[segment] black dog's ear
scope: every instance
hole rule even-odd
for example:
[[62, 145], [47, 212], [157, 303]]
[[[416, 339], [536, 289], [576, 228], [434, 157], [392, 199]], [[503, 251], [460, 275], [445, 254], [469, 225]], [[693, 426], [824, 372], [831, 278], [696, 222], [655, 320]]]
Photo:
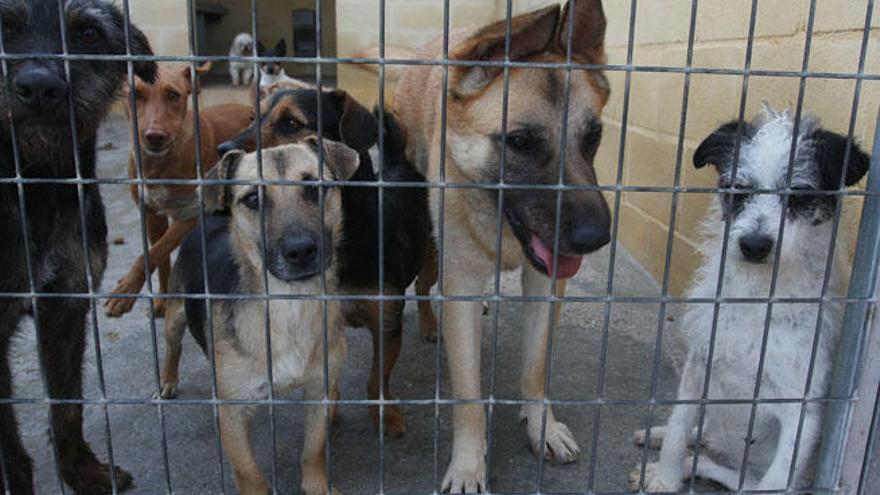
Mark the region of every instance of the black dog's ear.
[[848, 163], [844, 164], [848, 139], [844, 136], [822, 129], [818, 129], [812, 133], [812, 137], [816, 163], [822, 175], [823, 189], [828, 190], [836, 190], [840, 187], [841, 175], [846, 164], [846, 175], [843, 184], [850, 186], [858, 182], [867, 172], [870, 160], [869, 156], [863, 152], [856, 142], [852, 142]]
[[265, 46], [262, 42], [258, 41], [256, 46], [257, 48], [257, 53], [258, 57], [262, 57], [265, 56], [265, 52], [266, 50]]
[[[148, 39], [144, 33], [134, 25], [130, 25], [131, 45], [131, 51], [133, 55], [153, 55], [153, 53]], [[157, 64], [153, 61], [137, 61], [133, 63], [133, 70], [135, 74], [143, 80], [151, 84], [155, 81], [158, 75], [158, 69]]]
[[[154, 55], [149, 41], [146, 35], [134, 24], [129, 22], [130, 46], [131, 55]], [[110, 13], [113, 23], [116, 27], [120, 36], [113, 40], [119, 40], [113, 43], [114, 47], [113, 51], [119, 54], [126, 54], [126, 40], [121, 34], [125, 32], [126, 22], [124, 15], [118, 8], [112, 7]], [[151, 85], [155, 81], [158, 75], [158, 67], [154, 61], [135, 61], [133, 64], [133, 70], [136, 76], [137, 76]]]
[[[237, 168], [241, 160], [245, 155], [244, 151], [236, 150], [227, 152], [220, 161], [205, 174], [204, 178], [210, 180], [229, 180], [235, 176]], [[229, 206], [229, 184], [203, 185], [203, 195], [205, 210], [213, 213], [227, 210]]]
[[[511, 18], [509, 56], [511, 60], [518, 60], [546, 51], [556, 31], [560, 10], [557, 4], [542, 9]], [[459, 45], [451, 56], [453, 60], [476, 61], [499, 61], [504, 59], [507, 25], [506, 20], [502, 20], [481, 29]], [[473, 66], [457, 66], [452, 69], [450, 85], [456, 96], [466, 98], [478, 94], [502, 72], [501, 67]]]
[[366, 151], [378, 141], [378, 123], [375, 117], [349, 94], [342, 90], [337, 90], [332, 93], [337, 100], [340, 141], [360, 152]]
[[604, 49], [604, 41], [606, 26], [606, 21], [601, 0], [577, 0], [574, 6], [574, 18], [570, 20], [572, 5], [572, 0], [569, 0], [564, 7], [557, 31], [557, 43], [556, 52], [565, 55], [568, 47], [569, 25], [571, 21], [571, 52], [573, 57], [581, 59], [590, 64], [604, 64], [606, 60]]
[[[360, 165], [360, 158], [358, 152], [346, 145], [342, 143], [328, 139], [322, 139], [324, 162], [335, 180], [347, 180], [351, 178]], [[317, 137], [311, 136], [306, 139], [306, 143], [317, 153], [319, 143]]]
[[286, 43], [284, 38], [281, 38], [274, 48], [275, 56], [280, 57], [284, 57], [286, 54]]
[[[731, 121], [721, 126], [701, 142], [694, 153], [693, 162], [695, 168], [699, 169], [710, 163], [714, 165], [719, 169], [733, 159], [733, 155], [736, 144], [738, 121]], [[748, 125], [743, 122], [743, 127], [741, 139], [744, 142], [749, 138]]]

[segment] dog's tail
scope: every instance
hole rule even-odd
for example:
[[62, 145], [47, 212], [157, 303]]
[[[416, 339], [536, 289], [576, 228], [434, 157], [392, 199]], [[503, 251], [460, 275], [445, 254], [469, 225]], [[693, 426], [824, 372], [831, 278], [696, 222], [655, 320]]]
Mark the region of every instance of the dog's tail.
[[[393, 46], [386, 46], [385, 51], [384, 58], [393, 60], [410, 59], [416, 58], [416, 52], [409, 48]], [[387, 81], [396, 82], [399, 78], [406, 66], [400, 65], [386, 64], [385, 75]], [[380, 59], [380, 53], [379, 47], [372, 47], [352, 55], [352, 58]], [[358, 64], [360, 68], [378, 75], [379, 71], [379, 64]]]

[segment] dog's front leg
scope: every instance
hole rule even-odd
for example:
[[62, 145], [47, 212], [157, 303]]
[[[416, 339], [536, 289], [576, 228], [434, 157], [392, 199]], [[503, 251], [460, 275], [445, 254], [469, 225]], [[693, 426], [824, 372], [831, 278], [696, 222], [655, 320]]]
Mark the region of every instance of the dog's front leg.
[[[695, 422], [699, 407], [691, 404], [678, 404], [674, 408], [666, 427], [658, 463], [646, 466], [644, 485], [647, 492], [671, 492], [679, 490], [685, 477], [685, 461], [689, 435]], [[682, 375], [676, 399], [683, 401], [697, 400], [701, 396], [705, 374], [706, 358], [702, 354], [690, 351]], [[636, 466], [630, 474], [630, 489], [640, 490], [641, 466]]]
[[[554, 308], [553, 323], [553, 332], [558, 325], [560, 304], [534, 302], [523, 304], [523, 327], [522, 332], [523, 357], [520, 386], [523, 398], [530, 400], [541, 400], [545, 398], [545, 387], [547, 350], [551, 307]], [[540, 404], [523, 404], [520, 413], [520, 420], [527, 433], [533, 452], [537, 455], [543, 454], [546, 459], [561, 462], [573, 462], [580, 454], [579, 448], [572, 434], [564, 424], [556, 420], [551, 406], [546, 406], [546, 418], [544, 418], [544, 407]], [[551, 280], [529, 266], [524, 266], [522, 276], [522, 290], [524, 296], [545, 297], [550, 296]], [[564, 296], [565, 281], [557, 281], [557, 296]], [[543, 449], [541, 443], [541, 426], [546, 423]]]
[[[479, 301], [446, 301], [444, 305], [442, 339], [446, 351], [454, 399], [480, 399], [480, 380], [481, 322], [482, 306]], [[454, 430], [452, 460], [443, 479], [441, 490], [452, 493], [479, 493], [484, 490], [486, 481], [485, 455], [486, 451], [486, 421], [483, 406], [478, 403], [453, 406], [453, 418]], [[472, 296], [482, 293], [486, 278], [478, 273], [452, 269], [455, 276], [448, 277], [444, 288], [447, 295]]]
[[257, 463], [252, 449], [250, 424], [255, 410], [253, 405], [222, 405], [219, 409], [219, 419], [222, 445], [229, 461], [233, 468], [239, 492], [244, 495], [266, 495], [269, 491], [269, 487]]
[[[304, 442], [300, 460], [302, 475], [301, 488], [304, 495], [326, 495], [328, 491], [328, 486], [325, 457], [326, 428], [327, 422], [324, 415], [324, 406], [318, 405], [306, 406], [304, 424]], [[318, 363], [312, 367], [319, 369], [306, 383], [304, 391], [304, 400], [318, 400], [323, 399], [323, 367]], [[338, 392], [334, 370], [331, 365], [331, 379], [329, 383], [328, 397], [332, 400], [338, 398]], [[328, 412], [331, 422], [333, 418], [333, 406]], [[339, 493], [336, 489], [331, 487], [330, 494], [335, 495]]]
[[[150, 270], [154, 270], [160, 266], [179, 245], [182, 240], [196, 225], [197, 219], [174, 221], [161, 238], [148, 250]], [[144, 256], [140, 255], [134, 262], [126, 275], [121, 278], [112, 292], [116, 294], [138, 294], [146, 279], [146, 271], [144, 265]], [[107, 316], [118, 317], [131, 311], [137, 299], [133, 298], [110, 298], [105, 303], [105, 309]]]

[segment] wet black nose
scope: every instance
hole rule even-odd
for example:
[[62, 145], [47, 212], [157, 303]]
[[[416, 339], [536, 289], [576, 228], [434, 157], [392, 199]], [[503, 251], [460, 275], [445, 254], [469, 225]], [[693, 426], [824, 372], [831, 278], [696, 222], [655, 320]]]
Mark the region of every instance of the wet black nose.
[[748, 261], [757, 263], [765, 260], [769, 254], [773, 246], [773, 241], [769, 236], [758, 234], [749, 234], [741, 238], [739, 242], [741, 251], [745, 259]]
[[575, 253], [584, 254], [596, 251], [610, 242], [610, 229], [608, 224], [604, 222], [573, 222], [570, 227], [569, 246]]
[[293, 267], [302, 268], [307, 267], [315, 261], [318, 251], [316, 242], [310, 237], [302, 236], [290, 238], [284, 240], [282, 246], [282, 255], [287, 263]]
[[64, 80], [43, 68], [30, 68], [18, 73], [12, 80], [12, 85], [15, 96], [20, 103], [34, 110], [43, 111], [50, 111], [55, 109], [64, 99], [67, 93], [67, 85]]

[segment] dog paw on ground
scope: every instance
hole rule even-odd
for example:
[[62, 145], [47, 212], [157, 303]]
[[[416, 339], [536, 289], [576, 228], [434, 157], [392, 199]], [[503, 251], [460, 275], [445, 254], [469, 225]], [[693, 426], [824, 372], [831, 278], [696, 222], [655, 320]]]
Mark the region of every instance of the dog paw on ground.
[[484, 484], [486, 471], [485, 466], [485, 462], [482, 458], [475, 462], [459, 462], [453, 461], [448, 468], [442, 482], [441, 488], [441, 492], [446, 493], [482, 493], [486, 490]]
[[160, 391], [153, 393], [152, 398], [155, 400], [162, 399], [167, 400], [176, 398], [178, 391], [178, 387], [177, 383], [164, 383]]
[[[384, 406], [384, 434], [392, 438], [397, 438], [402, 436], [406, 431], [406, 422], [403, 414], [399, 406], [394, 405]], [[374, 428], [378, 431], [379, 427], [379, 409], [377, 405], [370, 408], [370, 413]]]
[[301, 487], [303, 495], [341, 495], [340, 491], [334, 487], [331, 486], [330, 491], [327, 490], [326, 482], [306, 483], [304, 482]]
[[[682, 480], [674, 480], [661, 470], [658, 463], [649, 463], [645, 466], [644, 489], [645, 492], [674, 492], [679, 491], [682, 485]], [[628, 487], [630, 491], [639, 491], [641, 478], [641, 465], [636, 465], [630, 473], [628, 481]]]
[[[546, 460], [561, 463], [570, 463], [576, 461], [581, 453], [578, 445], [568, 427], [554, 418], [552, 412], [548, 411], [546, 418], [546, 427], [544, 438], [543, 455]], [[535, 455], [541, 455], [541, 426], [544, 421], [541, 406], [533, 407], [525, 406], [520, 414], [521, 425], [525, 429], [530, 442], [531, 448]]]
[[[74, 476], [65, 476], [65, 479], [77, 494], [94, 495], [103, 494], [112, 492], [112, 487], [110, 470], [109, 465], [95, 462], [92, 466], [81, 466], [76, 470], [75, 479], [70, 479]], [[131, 474], [117, 466], [115, 466], [113, 471], [115, 475], [116, 489], [120, 492], [130, 488], [133, 484], [133, 478]]]
[[[644, 446], [646, 441], [647, 434], [645, 429], [639, 429], [634, 432], [633, 437], [633, 443], [637, 446]], [[660, 436], [653, 434], [654, 429], [650, 438], [648, 442], [648, 449], [657, 449], [661, 448], [662, 444], [662, 439]]]

